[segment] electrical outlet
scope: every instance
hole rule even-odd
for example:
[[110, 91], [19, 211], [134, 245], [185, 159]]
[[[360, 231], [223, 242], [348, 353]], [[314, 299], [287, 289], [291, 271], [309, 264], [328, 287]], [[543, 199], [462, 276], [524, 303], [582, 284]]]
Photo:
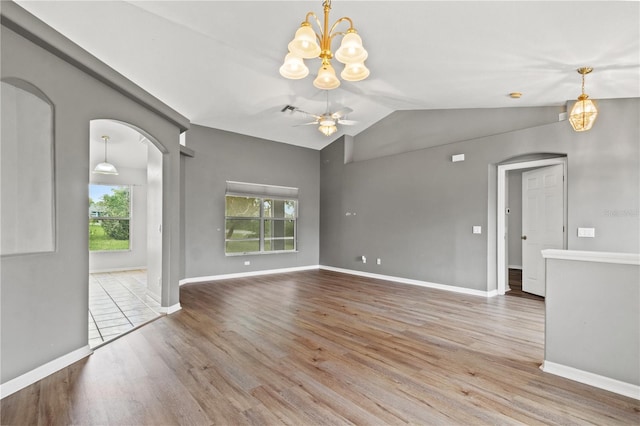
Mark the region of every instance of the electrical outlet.
[[379, 258], [377, 258], [376, 263], [377, 265], [381, 265], [381, 259]]
[[595, 228], [578, 228], [578, 237], [585, 238], [594, 238], [595, 236]]

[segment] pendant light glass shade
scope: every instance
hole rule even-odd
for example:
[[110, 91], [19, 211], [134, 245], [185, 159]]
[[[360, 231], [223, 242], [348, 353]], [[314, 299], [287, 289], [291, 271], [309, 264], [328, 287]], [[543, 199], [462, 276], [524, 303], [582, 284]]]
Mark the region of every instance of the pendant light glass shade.
[[93, 171], [93, 173], [98, 174], [117, 175], [119, 174], [115, 166], [107, 161], [107, 141], [109, 140], [109, 136], [102, 136], [101, 138], [103, 139], [105, 152], [104, 153], [104, 162], [98, 164]]
[[309, 74], [309, 69], [304, 63], [303, 59], [294, 55], [293, 53], [286, 54], [285, 60], [283, 64], [280, 68], [280, 73], [283, 77], [291, 79], [301, 79], [305, 77]]
[[97, 165], [92, 173], [101, 174], [118, 175], [119, 173], [113, 164], [105, 162], [102, 162]]
[[355, 82], [356, 81], [361, 81], [369, 76], [370, 72], [366, 67], [362, 61], [358, 63], [351, 63], [346, 65], [344, 69], [340, 74], [343, 80]]
[[570, 114], [569, 120], [572, 127], [577, 132], [590, 130], [594, 123], [598, 114], [598, 110], [593, 100], [587, 99], [587, 95], [581, 95], [576, 102], [573, 107]]
[[313, 85], [317, 88], [323, 90], [329, 90], [334, 89], [340, 86], [340, 81], [336, 76], [334, 68], [329, 64], [331, 63], [327, 63], [322, 65], [315, 80], [313, 81]]
[[316, 40], [316, 35], [309, 23], [305, 22], [301, 26], [296, 32], [294, 39], [289, 43], [288, 47], [289, 51], [300, 58], [309, 59], [318, 57], [321, 53], [321, 49]]
[[340, 48], [335, 52], [335, 58], [339, 61], [344, 64], [363, 62], [368, 57], [368, 53], [363, 47], [361, 37], [355, 32], [349, 32], [343, 37]]
[[577, 68], [577, 72], [582, 75], [582, 92], [572, 109], [569, 116], [569, 121], [574, 131], [580, 132], [590, 130], [592, 127], [598, 114], [598, 110], [594, 101], [590, 100], [584, 90], [585, 76], [593, 71], [593, 68], [588, 67]]

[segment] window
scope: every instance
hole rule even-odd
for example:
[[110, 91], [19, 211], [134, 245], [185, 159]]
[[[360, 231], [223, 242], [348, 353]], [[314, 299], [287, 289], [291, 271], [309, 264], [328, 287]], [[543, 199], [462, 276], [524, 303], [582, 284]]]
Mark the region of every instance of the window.
[[[297, 207], [297, 199], [291, 198], [279, 198], [272, 195], [252, 195], [227, 192], [225, 199], [225, 253], [229, 255], [237, 254], [287, 252], [296, 250]], [[277, 187], [259, 186], [270, 190], [281, 188]], [[255, 190], [258, 185], [253, 185], [251, 189]], [[295, 189], [297, 195], [297, 188], [285, 188], [289, 190]]]
[[130, 249], [130, 215], [131, 205], [130, 186], [105, 185], [89, 184], [89, 251], [113, 251]]

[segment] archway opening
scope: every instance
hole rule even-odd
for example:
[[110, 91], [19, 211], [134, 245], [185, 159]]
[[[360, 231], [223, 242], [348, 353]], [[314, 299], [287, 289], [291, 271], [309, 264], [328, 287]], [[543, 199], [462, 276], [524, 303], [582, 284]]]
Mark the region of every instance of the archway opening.
[[[90, 163], [88, 192], [89, 198], [89, 346], [97, 347], [161, 316], [162, 274], [162, 175], [163, 155], [150, 135], [127, 123], [108, 119], [97, 119], [90, 122], [89, 142]], [[98, 164], [112, 164], [117, 172], [102, 173]]]

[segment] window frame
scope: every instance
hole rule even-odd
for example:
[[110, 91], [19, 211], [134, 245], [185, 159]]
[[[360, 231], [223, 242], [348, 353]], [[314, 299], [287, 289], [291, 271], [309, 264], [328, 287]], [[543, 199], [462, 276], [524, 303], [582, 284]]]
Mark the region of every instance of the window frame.
[[90, 225], [92, 220], [111, 221], [120, 221], [124, 220], [128, 221], [128, 232], [129, 236], [128, 240], [128, 247], [124, 249], [105, 250], [105, 249], [92, 250], [90, 243], [88, 248], [90, 253], [104, 253], [129, 252], [133, 250], [132, 232], [133, 212], [133, 184], [123, 184], [117, 183], [117, 184], [90, 182], [89, 185], [89, 194], [91, 194], [91, 186], [99, 186], [115, 188], [127, 188], [129, 197], [128, 208], [129, 217], [121, 216], [92, 216], [90, 207], [89, 205], [88, 215], [89, 223]]
[[[271, 254], [294, 253], [298, 252], [297, 235], [298, 237], [299, 202], [299, 198], [259, 194], [255, 194], [232, 192], [225, 192], [225, 221], [224, 244], [224, 250], [225, 256], [232, 256], [255, 255]], [[259, 233], [258, 238], [236, 239], [227, 239], [227, 220], [259, 220]], [[227, 197], [253, 198], [259, 200], [259, 211], [258, 216], [231, 216], [227, 215]], [[285, 217], [280, 218], [271, 216], [265, 216], [265, 200], [277, 200], [294, 203], [294, 212], [293, 217]], [[265, 238], [265, 221], [280, 221], [286, 224], [287, 220], [293, 222], [293, 237], [273, 237]], [[258, 240], [258, 251], [231, 252], [227, 251], [227, 245], [229, 242], [246, 241], [255, 241]], [[275, 240], [280, 240], [284, 241], [291, 240], [293, 244], [293, 249], [275, 250], [265, 250], [265, 244], [268, 240], [270, 244]]]

